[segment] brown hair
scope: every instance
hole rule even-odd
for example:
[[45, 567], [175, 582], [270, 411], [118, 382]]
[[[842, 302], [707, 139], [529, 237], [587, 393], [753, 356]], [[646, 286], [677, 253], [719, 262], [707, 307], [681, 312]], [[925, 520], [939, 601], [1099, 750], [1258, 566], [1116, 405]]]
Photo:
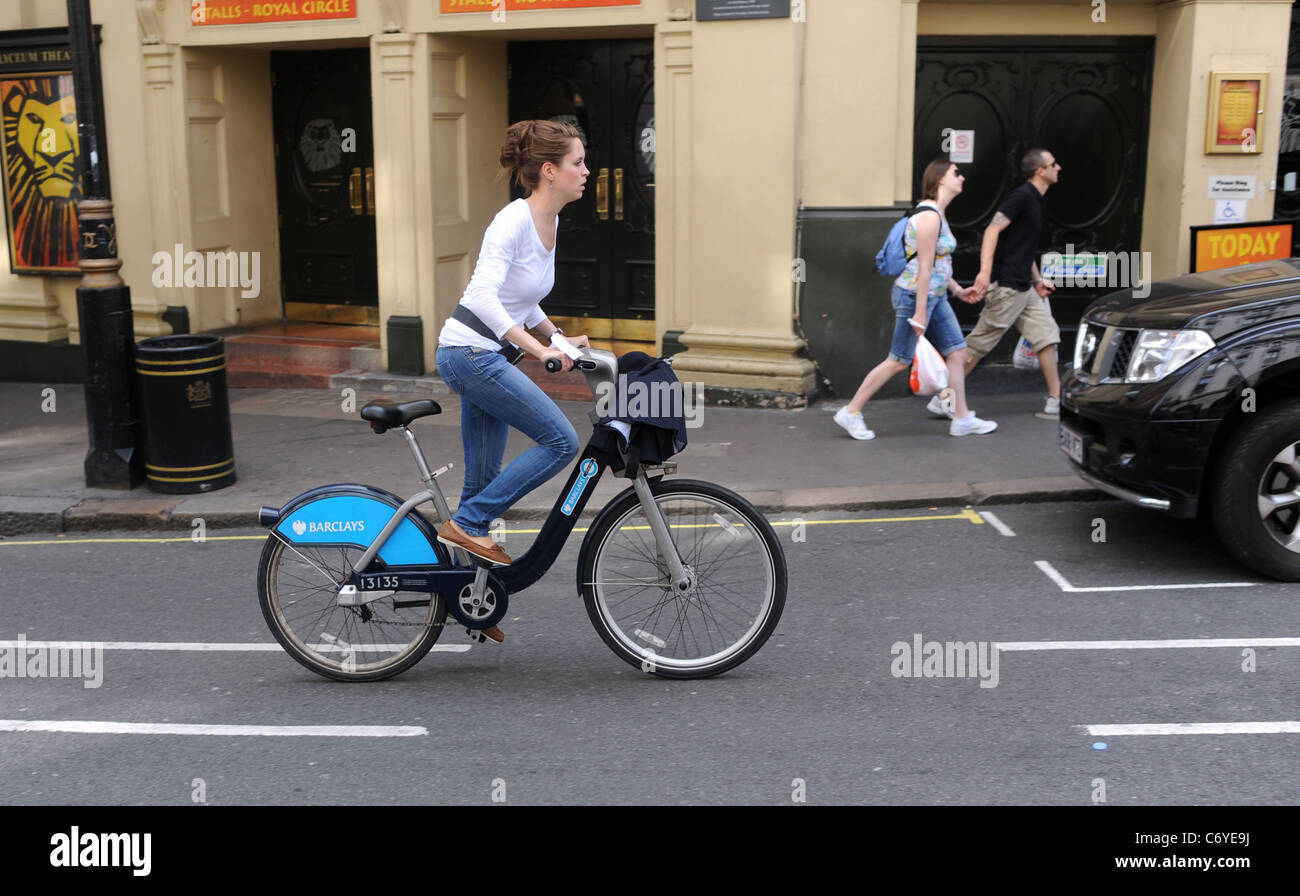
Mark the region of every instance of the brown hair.
[[947, 159], [935, 159], [928, 164], [923, 173], [921, 187], [921, 200], [936, 200], [939, 183], [955, 163]]
[[508, 128], [505, 141], [501, 148], [500, 165], [509, 171], [513, 182], [522, 185], [529, 194], [539, 186], [541, 166], [546, 162], [559, 166], [570, 150], [570, 140], [576, 138], [581, 139], [580, 133], [572, 124], [538, 119], [517, 122]]

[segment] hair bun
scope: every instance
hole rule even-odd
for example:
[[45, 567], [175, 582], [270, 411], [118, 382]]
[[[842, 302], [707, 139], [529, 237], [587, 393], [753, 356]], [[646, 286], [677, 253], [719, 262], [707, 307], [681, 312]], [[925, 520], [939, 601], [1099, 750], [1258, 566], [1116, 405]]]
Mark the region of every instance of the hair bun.
[[569, 140], [582, 137], [573, 124], [543, 120], [523, 120], [509, 126], [500, 154], [500, 165], [511, 172], [513, 182], [521, 185], [529, 192], [538, 187], [540, 166], [548, 162], [559, 166], [569, 150]]

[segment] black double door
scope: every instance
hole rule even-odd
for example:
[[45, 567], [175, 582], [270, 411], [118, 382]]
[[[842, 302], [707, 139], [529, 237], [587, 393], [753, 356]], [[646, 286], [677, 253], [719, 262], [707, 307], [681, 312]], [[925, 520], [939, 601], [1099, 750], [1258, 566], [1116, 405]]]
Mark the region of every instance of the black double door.
[[369, 51], [363, 48], [320, 51], [272, 51], [273, 110], [283, 298], [288, 319], [346, 323], [376, 323], [378, 304], [373, 142], [370, 90]]
[[[956, 280], [969, 284], [978, 272], [982, 233], [1008, 191], [1025, 181], [1018, 164], [1027, 148], [1047, 148], [1062, 165], [1059, 182], [1048, 190], [1039, 256], [1048, 251], [1135, 253], [1140, 250], [1150, 97], [1152, 42], [1146, 38], [1097, 39], [1017, 38], [1013, 42], [978, 38], [929, 38], [918, 39], [913, 196], [919, 198], [921, 173], [931, 160], [946, 157], [944, 129], [975, 130], [973, 161], [958, 163], [966, 178], [963, 193], [949, 205], [948, 218], [958, 244], [953, 263]], [[1112, 287], [1059, 287], [1051, 298], [1053, 313], [1064, 332], [1073, 332], [1086, 304]], [[954, 307], [963, 323], [972, 326], [981, 306], [955, 302]], [[1016, 49], [1032, 40], [1033, 50]], [[1073, 338], [1063, 336], [1067, 353]]]
[[[544, 306], [550, 316], [612, 319], [614, 338], [639, 338], [637, 331], [653, 333], [653, 327], [624, 327], [620, 335], [619, 323], [654, 320], [654, 187], [655, 151], [652, 40], [517, 42], [509, 46], [509, 120], [544, 119], [574, 123], [583, 137], [590, 174], [583, 197], [565, 207], [560, 215], [555, 285]], [[521, 188], [514, 188], [512, 199], [524, 195]]]

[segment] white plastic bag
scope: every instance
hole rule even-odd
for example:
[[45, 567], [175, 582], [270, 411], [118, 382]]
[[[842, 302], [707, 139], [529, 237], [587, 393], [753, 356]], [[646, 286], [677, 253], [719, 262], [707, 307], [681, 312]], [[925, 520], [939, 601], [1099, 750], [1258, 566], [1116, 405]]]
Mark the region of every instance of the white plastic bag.
[[1035, 370], [1041, 368], [1037, 354], [1033, 351], [1031, 343], [1026, 339], [1022, 337], [1017, 345], [1012, 357], [1013, 365], [1016, 369]]
[[[1012, 358], [1013, 366], [1018, 369], [1033, 370], [1040, 370], [1040, 363], [1037, 354], [1033, 351], [1032, 344], [1023, 337], [1018, 342]], [[1044, 297], [1044, 304], [1049, 315], [1051, 314], [1050, 301]]]
[[910, 376], [910, 384], [914, 393], [922, 396], [931, 395], [948, 387], [948, 372], [943, 358], [924, 336], [918, 335], [917, 343]]

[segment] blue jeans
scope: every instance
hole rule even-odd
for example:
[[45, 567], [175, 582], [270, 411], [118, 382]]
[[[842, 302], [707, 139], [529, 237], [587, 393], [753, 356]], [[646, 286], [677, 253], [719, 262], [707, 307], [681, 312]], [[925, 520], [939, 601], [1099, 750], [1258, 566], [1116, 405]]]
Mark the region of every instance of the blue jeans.
[[[446, 384], [461, 397], [461, 430], [465, 459], [465, 477], [460, 502], [453, 519], [466, 533], [478, 536], [488, 535], [490, 523], [526, 494], [550, 479], [573, 459], [579, 450], [578, 436], [566, 417], [533, 381], [497, 353], [465, 346], [439, 346], [436, 353], [437, 370]], [[501, 470], [509, 428], [513, 426], [538, 443]]]
[[[955, 351], [967, 347], [946, 293], [939, 296], [931, 295], [927, 302], [927, 325], [925, 336], [938, 352], [945, 358]], [[916, 307], [916, 293], [894, 285], [891, 291], [891, 301], [895, 310], [896, 322], [889, 355], [889, 359], [908, 365], [912, 363], [917, 341], [916, 331], [907, 321], [914, 316]]]

